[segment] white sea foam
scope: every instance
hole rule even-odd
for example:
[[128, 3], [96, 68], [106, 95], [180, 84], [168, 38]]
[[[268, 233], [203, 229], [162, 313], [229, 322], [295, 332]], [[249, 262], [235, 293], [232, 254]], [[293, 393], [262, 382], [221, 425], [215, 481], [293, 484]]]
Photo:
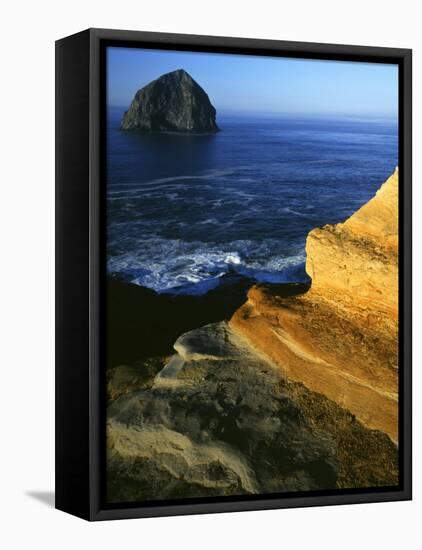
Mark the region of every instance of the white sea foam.
[[277, 282], [301, 279], [296, 270], [303, 268], [305, 257], [304, 250], [289, 256], [270, 255], [271, 243], [256, 243], [252, 241], [236, 241], [219, 246], [197, 241], [187, 243], [176, 239], [153, 239], [139, 240], [135, 250], [119, 254], [109, 254], [108, 273], [117, 273], [134, 283], [152, 288], [159, 292], [178, 291], [193, 294], [202, 294], [217, 285], [220, 277], [233, 269], [240, 274], [261, 281], [272, 281]]
[[237, 253], [235, 254], [228, 254], [225, 259], [225, 263], [235, 265], [240, 265], [241, 263], [241, 259]]
[[305, 217], [309, 216], [307, 215], [309, 214], [305, 214], [298, 211], [289, 207], [285, 207], [280, 210], [284, 213], [291, 214], [292, 214], [296, 216]]
[[208, 218], [202, 221], [198, 222], [198, 225], [209, 225], [209, 224], [213, 225], [220, 224], [220, 221], [215, 218]]
[[216, 178], [234, 175], [241, 167], [217, 170], [211, 170], [205, 173], [184, 175], [153, 179], [145, 182], [113, 183], [109, 188], [108, 193], [119, 192], [114, 190], [115, 187], [123, 186], [126, 187], [137, 187], [140, 189], [146, 189], [149, 187], [156, 188], [156, 186], [177, 181], [190, 180], [212, 180]]

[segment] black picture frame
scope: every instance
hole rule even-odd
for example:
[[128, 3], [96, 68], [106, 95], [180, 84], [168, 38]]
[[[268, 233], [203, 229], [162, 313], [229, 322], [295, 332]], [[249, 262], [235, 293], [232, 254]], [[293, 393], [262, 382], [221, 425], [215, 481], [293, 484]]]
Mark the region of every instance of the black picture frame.
[[[412, 498], [411, 289], [411, 194], [412, 158], [412, 52], [408, 49], [340, 45], [98, 29], [89, 29], [56, 42], [56, 508], [88, 520], [102, 520], [328, 505], [407, 500]], [[399, 215], [400, 230], [399, 239], [400, 294], [399, 317], [400, 367], [399, 381], [400, 485], [396, 488], [362, 489], [300, 494], [186, 500], [111, 506], [104, 504], [103, 491], [105, 448], [105, 431], [104, 375], [101, 365], [104, 355], [104, 215], [105, 211], [104, 172], [105, 103], [104, 82], [105, 47], [112, 45], [175, 50], [228, 53], [397, 64], [399, 68], [399, 168], [400, 172]]]

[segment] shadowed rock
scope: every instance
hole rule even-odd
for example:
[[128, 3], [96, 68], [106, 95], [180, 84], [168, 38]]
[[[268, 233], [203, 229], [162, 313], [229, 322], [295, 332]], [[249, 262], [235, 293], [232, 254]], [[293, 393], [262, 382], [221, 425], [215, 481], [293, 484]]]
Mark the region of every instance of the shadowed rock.
[[108, 488], [110, 501], [242, 494], [334, 488], [337, 475], [334, 443], [328, 433], [312, 432], [306, 418], [292, 398], [277, 387], [281, 380], [280, 374], [265, 358], [256, 353], [223, 322], [205, 326], [182, 335], [175, 343], [177, 354], [157, 376], [150, 389], [131, 392], [120, 397], [110, 404], [108, 412]]
[[[178, 338], [174, 346], [177, 352], [160, 371], [152, 369], [150, 363], [140, 362], [130, 370], [124, 365], [113, 368], [108, 391], [111, 400], [107, 411], [108, 427], [108, 501], [113, 502], [149, 500], [168, 498], [248, 494], [385, 485], [397, 484], [397, 449], [385, 434], [364, 428], [352, 415], [328, 399], [284, 378], [278, 368], [253, 349], [223, 321], [187, 332]], [[126, 393], [121, 393], [121, 380], [127, 380], [128, 373], [131, 380]]]
[[219, 131], [216, 121], [216, 111], [211, 103], [207, 94], [185, 70], [181, 69], [166, 74], [148, 84], [137, 92], [128, 110], [124, 114], [121, 125], [122, 130], [137, 130], [147, 132], [160, 132], [165, 131], [191, 133], [213, 133]]

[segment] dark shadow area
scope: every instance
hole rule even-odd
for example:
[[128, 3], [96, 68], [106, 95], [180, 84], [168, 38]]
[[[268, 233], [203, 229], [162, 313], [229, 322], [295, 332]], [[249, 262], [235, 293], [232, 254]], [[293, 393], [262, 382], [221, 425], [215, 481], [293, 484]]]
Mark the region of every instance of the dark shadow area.
[[182, 333], [212, 323], [230, 319], [233, 314], [247, 300], [247, 291], [256, 281], [231, 273], [222, 277], [218, 287], [201, 296], [159, 294], [148, 288], [112, 279], [107, 280], [107, 364], [109, 368], [121, 364], [127, 364], [137, 360], [174, 353], [173, 344]]
[[[113, 278], [107, 280], [107, 324], [106, 328], [107, 354], [107, 367], [111, 368], [120, 364], [129, 364], [147, 358], [174, 354], [173, 344], [181, 334], [208, 324], [230, 319], [235, 312], [247, 299], [248, 290], [257, 281], [242, 276], [233, 271], [222, 276], [218, 286], [201, 296], [160, 294], [148, 288]], [[284, 298], [294, 296], [309, 291], [310, 283], [260, 284], [268, 293]]]
[[281, 298], [287, 298], [296, 296], [302, 294], [306, 293], [311, 287], [311, 282], [307, 283], [265, 283], [258, 285], [262, 288], [269, 294], [273, 296], [277, 296]]
[[26, 491], [25, 494], [30, 497], [51, 508], [55, 508], [55, 492], [53, 491]]

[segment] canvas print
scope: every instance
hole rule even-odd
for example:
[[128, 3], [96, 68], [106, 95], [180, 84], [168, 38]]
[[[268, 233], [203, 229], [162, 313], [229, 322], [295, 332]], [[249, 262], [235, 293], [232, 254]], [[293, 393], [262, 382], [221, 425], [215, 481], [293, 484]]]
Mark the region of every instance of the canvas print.
[[398, 379], [398, 65], [117, 47], [106, 48], [106, 286], [106, 499], [109, 504], [263, 495], [291, 495], [399, 486]]

